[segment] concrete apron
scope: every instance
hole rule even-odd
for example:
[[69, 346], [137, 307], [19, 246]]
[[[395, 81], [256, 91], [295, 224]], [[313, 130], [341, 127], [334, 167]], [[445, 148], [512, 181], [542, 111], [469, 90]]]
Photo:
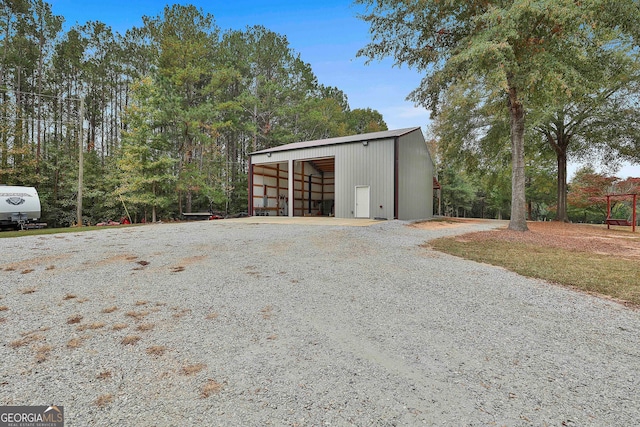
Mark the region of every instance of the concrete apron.
[[223, 221], [257, 224], [291, 224], [310, 225], [333, 226], [369, 226], [373, 224], [381, 222], [380, 220], [347, 218], [324, 217], [312, 216], [314, 217], [296, 217], [274, 216], [254, 216], [252, 217], [226, 219]]

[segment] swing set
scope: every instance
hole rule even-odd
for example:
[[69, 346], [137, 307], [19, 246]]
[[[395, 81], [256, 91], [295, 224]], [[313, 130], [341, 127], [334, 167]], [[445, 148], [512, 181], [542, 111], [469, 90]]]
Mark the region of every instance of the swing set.
[[[607, 216], [606, 221], [607, 227], [609, 230], [611, 225], [618, 226], [632, 226], [632, 232], [635, 232], [637, 221], [637, 212], [636, 208], [637, 204], [637, 194], [629, 193], [627, 194], [610, 194], [606, 195], [607, 201]], [[632, 212], [631, 219], [621, 219], [611, 218], [611, 208], [612, 210], [611, 201], [612, 198], [629, 198], [630, 196], [632, 199]]]

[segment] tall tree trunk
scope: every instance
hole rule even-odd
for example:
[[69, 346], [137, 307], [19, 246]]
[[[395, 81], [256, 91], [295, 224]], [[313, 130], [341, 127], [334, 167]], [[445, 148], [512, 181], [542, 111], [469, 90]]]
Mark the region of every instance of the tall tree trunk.
[[186, 200], [185, 209], [187, 213], [191, 213], [192, 211], [192, 193], [191, 189], [188, 189], [186, 193]]
[[562, 222], [568, 222], [567, 207], [567, 158], [566, 151], [557, 150], [557, 157], [557, 211], [556, 220]]
[[[8, 159], [9, 143], [8, 145], [9, 134], [8, 130], [6, 126], [1, 126], [0, 145], [0, 169], [8, 169]], [[8, 99], [7, 92], [3, 90], [2, 95], [2, 107], [0, 110], [0, 114], [5, 117], [9, 117], [8, 103]], [[0, 182], [0, 183], [4, 183], [8, 184], [8, 182]]]
[[37, 100], [38, 104], [37, 109], [37, 131], [36, 154], [36, 171], [38, 174], [39, 170], [41, 152], [41, 146], [42, 128], [41, 124], [42, 120], [42, 102], [41, 98], [42, 88], [42, 77], [44, 65], [44, 38], [41, 34], [40, 39], [40, 46], [38, 72], [37, 83], [37, 87], [38, 95]]
[[527, 231], [526, 214], [525, 181], [524, 146], [525, 114], [524, 107], [518, 97], [517, 89], [512, 85], [509, 91], [509, 100], [511, 143], [512, 165], [512, 186], [511, 209], [511, 216], [508, 229], [518, 231]]
[[19, 65], [16, 69], [17, 86], [16, 84], [16, 105], [15, 110], [16, 120], [14, 128], [14, 136], [13, 145], [14, 151], [13, 155], [14, 163], [13, 161], [14, 172], [20, 169], [22, 156], [21, 151], [23, 139], [23, 112], [21, 90], [21, 68]]
[[154, 196], [154, 200], [152, 206], [152, 223], [156, 223], [157, 221], [157, 216], [156, 203], [155, 199], [157, 191], [156, 190], [156, 184], [154, 183], [152, 187], [152, 191]]
[[[0, 84], [3, 87], [9, 87], [5, 81], [6, 58], [7, 58], [8, 47], [10, 43], [10, 37], [11, 21], [9, 15], [7, 18], [5, 29], [2, 58], [0, 60]], [[9, 135], [8, 126], [0, 126], [0, 169], [7, 169], [8, 165], [8, 143]], [[9, 117], [8, 102], [8, 92], [6, 91], [2, 91], [2, 107], [0, 110], [0, 115], [3, 117]], [[0, 182], [1, 183], [9, 184], [9, 182]]]
[[255, 128], [254, 128], [253, 132], [252, 151], [257, 151], [257, 134], [258, 130], [257, 109], [257, 101], [254, 105], [253, 116], [253, 120]]

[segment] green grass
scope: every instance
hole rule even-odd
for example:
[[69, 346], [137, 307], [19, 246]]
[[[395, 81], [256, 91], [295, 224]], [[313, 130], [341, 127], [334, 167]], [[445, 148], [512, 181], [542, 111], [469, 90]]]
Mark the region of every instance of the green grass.
[[15, 231], [0, 231], [0, 238], [20, 237], [27, 236], [32, 236], [56, 234], [67, 233], [73, 233], [108, 229], [113, 228], [133, 227], [143, 225], [141, 224], [129, 224], [131, 225], [108, 226], [90, 226], [76, 227], [54, 228], [50, 228]]
[[590, 252], [578, 252], [532, 244], [509, 242], [497, 240], [477, 241], [457, 241], [453, 238], [442, 238], [430, 242], [430, 246], [439, 251], [475, 261], [503, 267], [524, 276], [537, 278], [586, 291], [599, 294], [628, 302], [636, 306], [640, 306], [640, 261], [598, 254]]

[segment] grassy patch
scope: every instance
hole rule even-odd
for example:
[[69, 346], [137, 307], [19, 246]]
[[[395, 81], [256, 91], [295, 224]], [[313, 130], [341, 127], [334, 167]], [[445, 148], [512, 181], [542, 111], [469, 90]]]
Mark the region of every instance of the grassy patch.
[[104, 230], [108, 230], [114, 228], [137, 227], [143, 224], [128, 224], [130, 225], [111, 226], [107, 227], [99, 226], [72, 227], [60, 228], [51, 228], [15, 231], [4, 231], [0, 232], [0, 238], [20, 237], [27, 236], [47, 235], [69, 233], [73, 233], [89, 231]]
[[471, 260], [503, 267], [524, 276], [537, 278], [627, 301], [634, 305], [640, 305], [640, 262], [635, 259], [597, 253], [593, 251], [577, 251], [539, 244], [508, 241], [497, 239], [484, 239], [480, 241], [453, 237], [438, 239], [430, 242], [429, 246], [439, 251]]

